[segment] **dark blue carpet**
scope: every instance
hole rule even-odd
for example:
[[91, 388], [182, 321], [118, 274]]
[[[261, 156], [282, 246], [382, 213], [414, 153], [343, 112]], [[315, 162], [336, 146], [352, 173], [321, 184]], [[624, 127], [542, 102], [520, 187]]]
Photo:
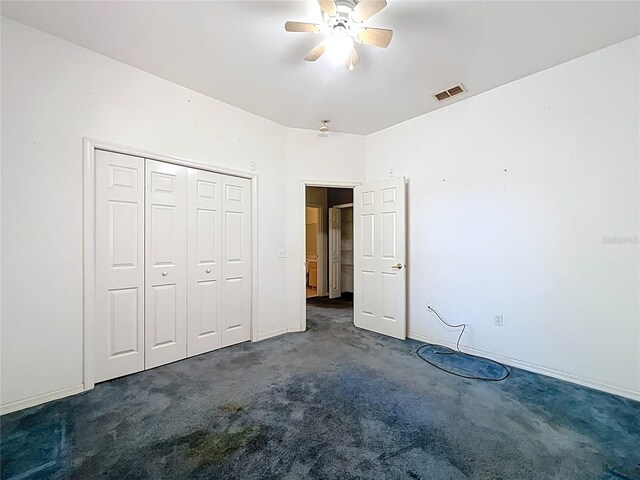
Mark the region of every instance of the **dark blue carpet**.
[[215, 479], [219, 478], [256, 479], [558, 479], [603, 480], [640, 479], [640, 403], [516, 369], [505, 382], [491, 383], [460, 379], [431, 367], [414, 354], [420, 343], [393, 339], [353, 328], [349, 304], [318, 299], [308, 307], [309, 330], [253, 344], [247, 343], [98, 385], [90, 392], [5, 416], [1, 420], [1, 479]]
[[452, 374], [471, 379], [490, 381], [501, 381], [507, 378], [510, 372], [510, 368], [492, 360], [459, 352], [447, 347], [429, 344], [425, 344], [418, 348], [417, 352], [421, 358], [435, 367]]

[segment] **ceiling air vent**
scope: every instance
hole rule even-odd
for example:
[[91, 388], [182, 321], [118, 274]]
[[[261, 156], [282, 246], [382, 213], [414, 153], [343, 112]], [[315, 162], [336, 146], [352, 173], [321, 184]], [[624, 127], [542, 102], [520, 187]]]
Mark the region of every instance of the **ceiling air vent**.
[[450, 88], [437, 93], [433, 95], [440, 102], [445, 100], [449, 98], [462, 93], [466, 91], [464, 85], [460, 83], [460, 84], [454, 86]]

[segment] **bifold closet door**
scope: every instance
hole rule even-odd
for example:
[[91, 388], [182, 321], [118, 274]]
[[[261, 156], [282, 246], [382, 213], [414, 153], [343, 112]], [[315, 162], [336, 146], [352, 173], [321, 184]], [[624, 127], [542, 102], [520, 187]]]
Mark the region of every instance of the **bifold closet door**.
[[187, 350], [187, 178], [187, 168], [146, 159], [146, 201], [145, 284], [145, 368], [150, 368], [185, 358]]
[[144, 159], [132, 156], [95, 150], [95, 199], [95, 311], [94, 334], [94, 380], [98, 382], [144, 370], [144, 171]]
[[251, 298], [251, 180], [213, 173], [132, 156], [96, 150], [96, 219], [94, 377], [98, 382], [147, 369], [227, 346], [250, 340], [252, 307]]
[[251, 335], [251, 223], [251, 183], [249, 179], [240, 178], [222, 175], [222, 311], [222, 333], [221, 338], [223, 347], [249, 340]]
[[222, 241], [221, 224], [221, 191], [221, 175], [209, 172], [188, 168], [188, 336], [187, 354], [191, 356], [221, 348], [221, 320], [222, 316], [221, 279], [221, 245]]

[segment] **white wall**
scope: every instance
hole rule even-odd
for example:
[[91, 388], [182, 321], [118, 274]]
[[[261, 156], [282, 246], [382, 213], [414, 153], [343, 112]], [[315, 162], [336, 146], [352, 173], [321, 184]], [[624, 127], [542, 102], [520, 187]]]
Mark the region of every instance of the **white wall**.
[[[258, 266], [261, 278], [282, 277], [285, 273], [285, 263], [277, 259], [277, 248], [285, 243], [286, 216], [278, 208], [286, 199], [278, 172], [285, 168], [285, 128], [276, 124], [3, 18], [2, 23], [2, 301], [2, 405], [82, 383], [82, 138], [89, 137], [190, 159], [199, 162], [249, 170], [250, 161], [255, 160], [259, 171], [260, 237]], [[261, 281], [258, 330], [264, 335], [279, 326], [286, 291], [273, 282]]]
[[[367, 182], [386, 177], [390, 166], [409, 179], [410, 279], [410, 332], [415, 338], [454, 341], [458, 332], [445, 330], [425, 309], [429, 301], [452, 323], [468, 322], [470, 326], [462, 343], [533, 369], [640, 399], [639, 231], [639, 157], [639, 38], [635, 38], [393, 127], [367, 137]], [[603, 237], [631, 237], [626, 243], [606, 244]], [[493, 326], [493, 314], [504, 314], [504, 327]]]
[[[602, 236], [637, 236], [639, 218], [638, 39], [620, 44], [373, 135], [365, 137], [286, 128], [4, 18], [2, 22], [2, 143], [1, 404], [6, 405], [82, 385], [82, 137], [89, 137], [210, 164], [246, 170], [256, 160], [259, 177], [259, 332], [261, 337], [299, 330], [304, 304], [304, 227], [303, 180], [359, 183], [385, 177], [390, 167], [410, 180], [410, 331], [419, 338], [453, 340], [456, 334], [444, 330], [426, 312], [423, 300], [432, 302], [451, 320], [472, 323], [465, 344], [601, 388], [638, 396], [640, 385], [638, 280], [638, 243], [603, 244]], [[505, 314], [505, 327], [492, 326], [493, 313]], [[287, 248], [287, 258], [277, 258], [279, 248]]]
[[[316, 133], [297, 130], [289, 134], [284, 127], [2, 17], [2, 140], [1, 219], [2, 225], [1, 404], [11, 410], [18, 403], [41, 400], [62, 390], [67, 393], [82, 386], [82, 140], [84, 136], [204, 163], [249, 171], [251, 161], [257, 161], [259, 201], [258, 289], [259, 297], [257, 327], [261, 338], [286, 331], [289, 323], [299, 321], [299, 309], [292, 310], [287, 288], [293, 258], [278, 259], [278, 248], [288, 248], [290, 252], [304, 252], [303, 236], [304, 224], [299, 225], [299, 235], [287, 235], [289, 200], [302, 197], [300, 187], [291, 180], [337, 167], [357, 149], [358, 173], [363, 176], [364, 138], [344, 135], [340, 140], [317, 138]], [[320, 166], [295, 154], [289, 159], [287, 147], [302, 147], [331, 155], [314, 158], [323, 162]], [[302, 160], [293, 167], [294, 176], [287, 176], [287, 166], [291, 159]], [[289, 185], [294, 185], [294, 192], [287, 192]]]

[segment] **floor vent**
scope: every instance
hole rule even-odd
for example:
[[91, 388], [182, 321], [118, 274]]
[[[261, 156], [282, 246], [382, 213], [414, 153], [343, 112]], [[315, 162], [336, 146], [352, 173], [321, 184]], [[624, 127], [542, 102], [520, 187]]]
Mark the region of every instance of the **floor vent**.
[[460, 83], [460, 84], [454, 86], [450, 88], [437, 93], [433, 95], [438, 101], [443, 101], [449, 98], [462, 93], [466, 91], [464, 85]]

